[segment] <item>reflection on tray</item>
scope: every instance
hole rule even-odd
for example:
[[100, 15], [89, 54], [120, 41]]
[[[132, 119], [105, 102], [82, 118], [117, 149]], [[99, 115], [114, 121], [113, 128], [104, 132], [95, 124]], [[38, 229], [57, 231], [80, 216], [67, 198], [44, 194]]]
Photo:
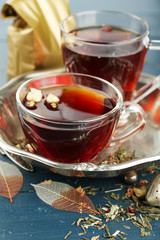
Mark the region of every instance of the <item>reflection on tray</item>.
[[[157, 90], [144, 99], [140, 103], [147, 113], [147, 122], [143, 131], [128, 141], [118, 146], [104, 150], [98, 157], [102, 159], [104, 163], [97, 165], [91, 163], [69, 164], [58, 163], [37, 155], [31, 152], [27, 152], [14, 146], [15, 140], [24, 138], [17, 111], [15, 97], [15, 93], [18, 87], [22, 82], [38, 75], [43, 75], [62, 71], [63, 69], [51, 70], [27, 74], [13, 79], [0, 89], [0, 134], [1, 132], [0, 141], [0, 146], [1, 152], [5, 154], [13, 161], [20, 166], [27, 170], [32, 171], [33, 169], [32, 165], [39, 165], [43, 167], [49, 167], [53, 171], [57, 173], [69, 176], [98, 177], [109, 177], [116, 176], [131, 169], [144, 167], [150, 163], [160, 159], [160, 151], [159, 147], [160, 137], [160, 99], [159, 90]], [[113, 162], [110, 164], [105, 164], [106, 157], [119, 149], [119, 147], [126, 149], [132, 154], [135, 150], [136, 159], [131, 160], [117, 164]], [[150, 75], [142, 74], [139, 85], [142, 85], [148, 81], [152, 81], [154, 77]]]

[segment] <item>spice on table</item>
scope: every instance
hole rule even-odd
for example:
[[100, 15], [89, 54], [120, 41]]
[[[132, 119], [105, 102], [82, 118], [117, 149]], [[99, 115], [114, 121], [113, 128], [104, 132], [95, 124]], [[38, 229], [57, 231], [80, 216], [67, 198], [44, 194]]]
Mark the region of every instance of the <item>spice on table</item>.
[[122, 226], [126, 229], [130, 229], [129, 230], [131, 229], [129, 226], [125, 225]]
[[94, 195], [92, 196], [96, 195], [100, 190], [101, 194], [103, 192], [103, 188], [96, 188], [93, 186], [86, 186], [88, 187], [83, 187], [83, 191], [84, 191], [86, 195]]
[[112, 198], [116, 200], [119, 200], [120, 195], [118, 194], [116, 194], [112, 192], [110, 196]]
[[79, 218], [77, 222], [77, 226], [79, 226], [81, 221], [83, 220], [83, 218]]
[[95, 236], [90, 239], [92, 240], [99, 240], [99, 236]]
[[67, 239], [68, 237], [72, 232], [70, 231], [65, 235], [64, 239]]
[[107, 190], [104, 192], [107, 193], [119, 191], [123, 189], [123, 186], [121, 184], [120, 188], [118, 188]]
[[107, 224], [105, 224], [105, 229], [109, 237], [110, 235], [111, 237], [110, 231]]
[[138, 198], [144, 198], [146, 194], [147, 187], [145, 186], [141, 186], [143, 187], [137, 188], [136, 187], [133, 189], [135, 194]]
[[[108, 223], [110, 221], [114, 221], [118, 223], [121, 221], [125, 223], [131, 222], [133, 226], [138, 228], [140, 236], [143, 237], [151, 235], [152, 228], [151, 221], [160, 219], [160, 208], [151, 206], [147, 204], [144, 197], [139, 196], [134, 188], [139, 189], [147, 187], [148, 182], [145, 180], [141, 180], [135, 187], [127, 187], [126, 192], [122, 197], [121, 202], [122, 202], [122, 206], [117, 204], [112, 204], [111, 201], [115, 201], [119, 200], [120, 194], [116, 194], [112, 192], [103, 191], [107, 194], [103, 197], [106, 202], [103, 206], [99, 204], [97, 210], [101, 215], [98, 217], [94, 215], [88, 215], [88, 217], [77, 219], [77, 225], [83, 229], [83, 232], [80, 232], [79, 236], [86, 234], [89, 228], [95, 228], [102, 231], [102, 237], [111, 240], [116, 240], [120, 239], [125, 240], [129, 238], [129, 232], [125, 233], [122, 229], [118, 228], [114, 233], [109, 230]], [[124, 224], [123, 227], [125, 229], [130, 230], [134, 228], [132, 228], [126, 224]], [[127, 207], [123, 208], [123, 201], [128, 202], [129, 200], [129, 204]], [[101, 235], [95, 236], [92, 239], [95, 237], [101, 237]], [[90, 239], [85, 238], [81, 239], [88, 240]], [[94, 189], [93, 185], [91, 189]], [[85, 189], [90, 189], [90, 187], [88, 188]]]
[[[128, 239], [126, 238], [121, 235], [122, 234], [124, 233], [122, 231], [121, 234], [119, 232], [118, 236], [123, 240], [124, 240]], [[126, 233], [125, 235], [127, 235]]]
[[86, 230], [82, 224], [81, 227], [83, 231], [83, 232], [77, 234], [80, 236], [84, 235], [85, 233], [86, 235]]

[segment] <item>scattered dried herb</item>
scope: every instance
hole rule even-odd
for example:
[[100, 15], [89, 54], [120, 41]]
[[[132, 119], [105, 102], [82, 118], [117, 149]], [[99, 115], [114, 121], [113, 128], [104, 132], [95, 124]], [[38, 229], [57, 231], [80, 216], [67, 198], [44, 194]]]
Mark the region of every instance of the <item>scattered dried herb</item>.
[[106, 223], [105, 225], [105, 229], [109, 237], [110, 235], [111, 237], [110, 231]]
[[[160, 167], [159, 169], [159, 164], [153, 163], [147, 167], [146, 170], [146, 171], [150, 173], [154, 173], [157, 172], [158, 169], [159, 171]], [[147, 174], [148, 174], [148, 173], [147, 172]]]
[[[89, 228], [95, 228], [99, 230], [105, 231], [105, 233], [101, 232], [103, 237], [109, 240], [116, 240], [120, 239], [125, 240], [129, 237], [129, 234], [125, 233], [123, 230], [119, 229], [112, 233], [109, 228], [107, 222], [114, 221], [118, 222], [120, 221], [124, 222], [130, 221], [133, 225], [139, 229], [140, 236], [143, 237], [151, 235], [152, 227], [151, 222], [153, 219], [158, 220], [160, 217], [160, 208], [151, 206], [146, 203], [143, 198], [140, 198], [136, 196], [134, 191], [134, 187], [128, 187], [125, 194], [122, 197], [121, 202], [129, 200], [129, 205], [124, 209], [123, 207], [116, 204], [112, 204], [110, 200], [113, 199], [116, 201], [120, 199], [120, 194], [116, 194], [111, 191], [103, 191], [107, 194], [103, 198], [108, 202], [103, 205], [105, 206], [98, 205], [97, 210], [100, 214], [100, 217], [95, 216], [90, 214], [88, 217], [77, 219], [77, 225], [83, 229], [83, 232], [80, 232], [79, 236], [86, 234]], [[139, 188], [146, 186], [147, 181], [143, 180], [138, 183], [136, 187]], [[131, 230], [131, 227], [124, 224], [124, 229]], [[91, 187], [85, 188], [88, 190], [92, 189], [93, 191], [98, 189]], [[99, 239], [99, 235], [91, 238], [92, 239]], [[90, 240], [85, 238], [81, 238], [85, 240]]]
[[150, 235], [150, 232], [146, 232], [144, 227], [141, 228], [141, 232], [140, 236], [142, 237]]
[[124, 238], [119, 232], [118, 236], [123, 240], [126, 240], [126, 238]]
[[102, 163], [109, 164], [116, 164], [121, 163], [132, 160], [136, 158], [135, 151], [131, 152], [130, 152], [127, 150], [123, 148], [119, 148], [116, 152], [112, 153], [110, 153], [109, 157]]
[[137, 212], [137, 210], [130, 205], [127, 207], [127, 211], [130, 213], [132, 213], [136, 214]]
[[99, 236], [95, 236], [90, 239], [92, 240], [99, 240]]
[[86, 186], [88, 187], [84, 187], [83, 190], [84, 191], [86, 195], [93, 195], [93, 196], [100, 192], [102, 193], [103, 192], [103, 188], [96, 188], [93, 186]]
[[120, 188], [118, 188], [107, 190], [104, 192], [107, 193], [119, 191], [123, 189], [123, 186], [121, 184]]
[[110, 196], [112, 198], [116, 200], [119, 200], [120, 195], [118, 194], [116, 194], [112, 192]]
[[65, 235], [64, 239], [67, 239], [68, 237], [72, 232], [70, 231]]
[[129, 230], [131, 229], [129, 226], [125, 225], [122, 226], [126, 229], [130, 229]]
[[18, 138], [20, 139], [15, 139], [15, 141], [13, 143], [15, 146], [16, 147], [22, 150], [27, 151], [33, 153], [34, 153], [34, 149], [32, 147], [28, 142], [26, 138]]

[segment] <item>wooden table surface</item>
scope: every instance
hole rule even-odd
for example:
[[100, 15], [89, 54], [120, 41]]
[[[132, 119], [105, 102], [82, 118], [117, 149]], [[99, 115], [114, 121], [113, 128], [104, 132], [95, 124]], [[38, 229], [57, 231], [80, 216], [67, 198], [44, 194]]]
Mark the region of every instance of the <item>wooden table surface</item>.
[[[98, 230], [93, 227], [88, 229], [86, 235], [79, 236], [78, 233], [84, 232], [81, 228], [75, 225], [72, 225], [72, 223], [82, 217], [86, 217], [88, 215], [58, 210], [48, 205], [38, 198], [31, 184], [39, 183], [45, 180], [52, 180], [67, 183], [74, 187], [84, 187], [92, 185], [96, 188], [102, 188], [106, 190], [117, 188], [117, 184], [124, 184], [124, 189], [118, 193], [122, 196], [128, 187], [128, 186], [124, 181], [122, 176], [111, 178], [96, 179], [90, 178], [67, 177], [56, 174], [46, 169], [35, 167], [34, 172], [28, 172], [19, 168], [23, 175], [23, 185], [20, 191], [13, 199], [13, 203], [10, 203], [9, 199], [0, 196], [0, 240], [27, 240], [31, 239], [36, 240], [54, 240], [65, 239], [66, 234], [70, 231], [72, 232], [67, 239], [91, 239], [91, 237], [100, 235], [100, 239], [105, 239], [102, 235], [106, 232], [103, 230]], [[149, 23], [151, 27], [151, 39], [160, 39], [160, 0], [142, 0], [140, 1], [136, 0], [132, 1], [122, 0], [83, 0], [79, 1], [75, 0], [70, 0], [71, 13], [89, 9], [111, 9], [127, 11], [134, 13], [146, 19]], [[1, 86], [5, 84], [7, 80], [7, 26], [13, 22], [10, 20], [0, 20], [0, 84]], [[111, 221], [107, 223], [112, 234], [117, 230], [121, 230], [129, 235], [123, 237], [129, 240], [137, 239], [141, 239], [140, 234], [140, 229], [134, 226], [130, 221], [120, 222]], [[146, 61], [143, 72], [158, 75], [160, 72], [160, 52], [148, 50]], [[160, 239], [160, 220], [153, 220], [152, 225], [153, 229], [148, 236], [142, 238], [147, 240]], [[107, 201], [103, 198], [106, 193], [98, 191], [98, 194], [89, 196], [95, 206], [102, 205], [103, 207]], [[138, 172], [138, 180], [145, 179], [149, 181], [154, 177], [154, 174], [150, 174], [145, 170]], [[123, 205], [124, 207], [128, 206], [128, 202], [122, 202], [111, 199], [112, 204]], [[11, 161], [5, 156], [0, 153], [0, 159], [7, 161]], [[124, 229], [123, 225], [127, 225], [131, 228], [130, 230]], [[0, 0], [0, 9], [4, 3], [4, 0]], [[115, 239], [120, 239], [120, 236]]]

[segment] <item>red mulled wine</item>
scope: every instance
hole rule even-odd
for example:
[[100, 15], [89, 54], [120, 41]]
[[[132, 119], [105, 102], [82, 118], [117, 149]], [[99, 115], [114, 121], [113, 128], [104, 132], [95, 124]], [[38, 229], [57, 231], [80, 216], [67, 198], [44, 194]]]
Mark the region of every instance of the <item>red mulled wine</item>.
[[[42, 100], [32, 105], [27, 99], [27, 94], [23, 101], [23, 105], [39, 117], [32, 118], [29, 114], [26, 118], [21, 119], [22, 125], [24, 132], [35, 151], [37, 153], [55, 161], [66, 163], [72, 163], [87, 162], [91, 160], [97, 152], [104, 148], [111, 136], [115, 125], [118, 119], [119, 112], [116, 112], [109, 117], [100, 120], [96, 124], [93, 119], [109, 112], [116, 106], [115, 100], [111, 99], [101, 92], [77, 85], [69, 86], [56, 86], [41, 89], [42, 95]], [[59, 98], [56, 104], [52, 106], [49, 100], [49, 93]]]
[[[65, 42], [62, 47], [64, 61], [67, 71], [72, 72], [83, 73], [92, 75], [100, 77], [110, 82], [114, 85], [119, 88], [123, 95], [125, 100], [131, 100], [133, 93], [135, 89], [142, 70], [147, 49], [143, 44], [138, 41], [135, 41], [140, 35], [134, 32], [112, 26], [101, 26], [97, 27], [92, 27], [81, 29], [76, 29], [69, 34], [77, 37], [83, 41], [78, 40], [78, 43], [73, 37], [73, 41], [67, 43]], [[111, 45], [113, 44], [120, 46], [116, 50], [112, 51], [112, 46], [107, 48], [107, 45]], [[127, 41], [134, 39], [133, 43], [127, 44]], [[126, 46], [119, 45], [124, 42]]]

